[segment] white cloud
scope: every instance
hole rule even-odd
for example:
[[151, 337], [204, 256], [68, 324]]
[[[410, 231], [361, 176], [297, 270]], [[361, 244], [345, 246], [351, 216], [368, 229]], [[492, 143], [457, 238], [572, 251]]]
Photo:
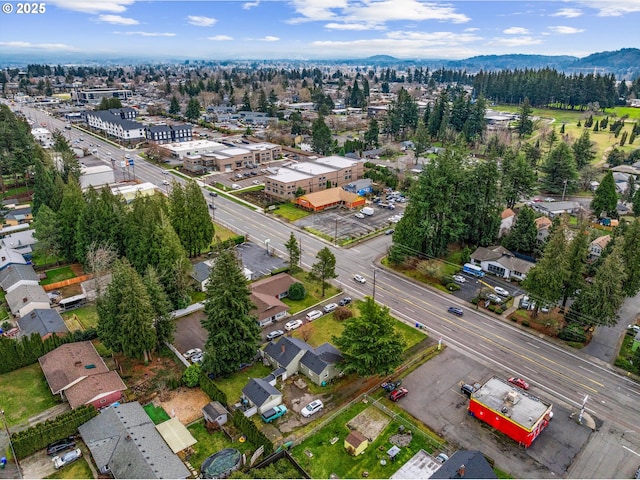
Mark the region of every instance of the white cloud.
[[225, 35], [217, 35], [215, 36], [207, 37], [208, 40], [217, 41], [228, 41], [233, 40], [233, 38], [229, 36]]
[[76, 51], [80, 49], [64, 44], [42, 43], [36, 44], [30, 42], [18, 41], [10, 41], [8, 42], [0, 42], [0, 46], [9, 48], [18, 49], [28, 49], [51, 50], [57, 50]]
[[573, 34], [580, 33], [585, 31], [585, 29], [583, 29], [567, 26], [549, 26], [548, 29], [549, 30], [553, 33], [560, 34]]
[[464, 23], [470, 20], [469, 16], [457, 12], [455, 8], [449, 4], [442, 4], [435, 2], [425, 2], [418, 0], [368, 0], [351, 4], [347, 0], [292, 0], [296, 12], [302, 16], [288, 20], [288, 23], [298, 23], [314, 21], [330, 21], [351, 24], [356, 23], [376, 25], [382, 25], [390, 21], [425, 21], [429, 20], [442, 21], [448, 21], [454, 23]]
[[279, 37], [273, 36], [269, 36], [269, 35], [262, 38], [257, 39], [258, 41], [271, 42], [279, 41], [280, 39]]
[[135, 0], [50, 0], [48, 3], [63, 9], [93, 14], [102, 12], [119, 13], [126, 11], [127, 7], [135, 2]]
[[325, 28], [332, 30], [348, 30], [357, 31], [380, 30], [385, 28], [379, 25], [374, 25], [358, 23], [329, 23], [325, 25]]
[[519, 37], [497, 37], [488, 42], [488, 45], [493, 46], [515, 47], [540, 44], [542, 40], [529, 36], [521, 36]]
[[186, 17], [188, 18], [188, 23], [195, 26], [204, 27], [208, 27], [213, 25], [218, 21], [214, 18], [202, 16], [196, 16], [190, 15]]
[[511, 27], [504, 30], [503, 31], [504, 34], [515, 35], [524, 35], [529, 34], [529, 30], [525, 28], [521, 27]]
[[253, 2], [247, 2], [242, 5], [242, 7], [244, 10], [248, 10], [254, 7], [256, 7], [260, 5], [260, 0], [257, 0]]
[[563, 8], [561, 9], [560, 9], [556, 12], [550, 15], [550, 16], [555, 17], [560, 17], [573, 18], [581, 16], [583, 14], [581, 10], [580, 9], [570, 8]]
[[480, 30], [480, 28], [473, 27], [469, 27], [469, 28], [464, 29], [464, 32], [475, 32]]
[[138, 25], [139, 21], [135, 20], [135, 19], [123, 17], [118, 15], [104, 14], [98, 16], [97, 21], [101, 22], [119, 25]]
[[122, 32], [117, 31], [112, 33], [119, 35], [132, 36], [157, 37], [173, 37], [177, 35], [175, 33], [161, 32], [146, 32], [142, 31]]
[[587, 7], [599, 10], [598, 15], [601, 16], [621, 16], [629, 13], [640, 12], [640, 0], [617, 0], [613, 1], [609, 0], [577, 0], [577, 2]]

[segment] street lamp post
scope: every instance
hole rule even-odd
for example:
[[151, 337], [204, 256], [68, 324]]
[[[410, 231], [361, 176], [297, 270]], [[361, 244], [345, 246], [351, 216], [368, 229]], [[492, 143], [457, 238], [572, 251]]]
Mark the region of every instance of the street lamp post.
[[375, 302], [376, 288], [376, 274], [377, 270], [374, 266], [373, 271], [373, 284], [372, 297], [374, 302]]
[[15, 461], [18, 472], [18, 475], [21, 480], [23, 478], [19, 463], [11, 440], [11, 436], [5, 416], [5, 413], [3, 409], [0, 409], [0, 416], [2, 416], [2, 418], [4, 426], [8, 439], [13, 457]]

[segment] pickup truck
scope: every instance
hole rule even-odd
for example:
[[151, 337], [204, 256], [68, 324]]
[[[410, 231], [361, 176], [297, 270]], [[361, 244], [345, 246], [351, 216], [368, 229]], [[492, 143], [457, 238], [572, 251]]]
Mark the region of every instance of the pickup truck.
[[280, 405], [275, 407], [268, 410], [261, 414], [261, 417], [264, 422], [269, 423], [284, 415], [287, 411], [286, 405]]

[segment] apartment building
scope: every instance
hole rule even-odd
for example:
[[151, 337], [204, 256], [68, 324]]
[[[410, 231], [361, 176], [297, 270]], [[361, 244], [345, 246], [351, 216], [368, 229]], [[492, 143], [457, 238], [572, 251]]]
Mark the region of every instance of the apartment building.
[[131, 90], [111, 88], [96, 88], [94, 89], [87, 89], [78, 91], [77, 98], [80, 102], [96, 104], [101, 102], [103, 98], [118, 98], [122, 101], [126, 101], [133, 95]]
[[124, 141], [138, 141], [145, 138], [145, 129], [143, 125], [135, 121], [124, 119], [108, 111], [86, 112], [86, 122], [92, 128], [103, 131], [108, 135]]

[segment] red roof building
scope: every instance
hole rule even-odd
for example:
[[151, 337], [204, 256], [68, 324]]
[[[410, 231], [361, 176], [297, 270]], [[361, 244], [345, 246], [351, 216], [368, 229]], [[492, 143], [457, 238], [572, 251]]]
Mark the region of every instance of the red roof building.
[[472, 415], [490, 425], [525, 447], [529, 447], [548, 424], [552, 417], [552, 404], [516, 387], [505, 380], [494, 376], [492, 377], [471, 395], [468, 410]]

